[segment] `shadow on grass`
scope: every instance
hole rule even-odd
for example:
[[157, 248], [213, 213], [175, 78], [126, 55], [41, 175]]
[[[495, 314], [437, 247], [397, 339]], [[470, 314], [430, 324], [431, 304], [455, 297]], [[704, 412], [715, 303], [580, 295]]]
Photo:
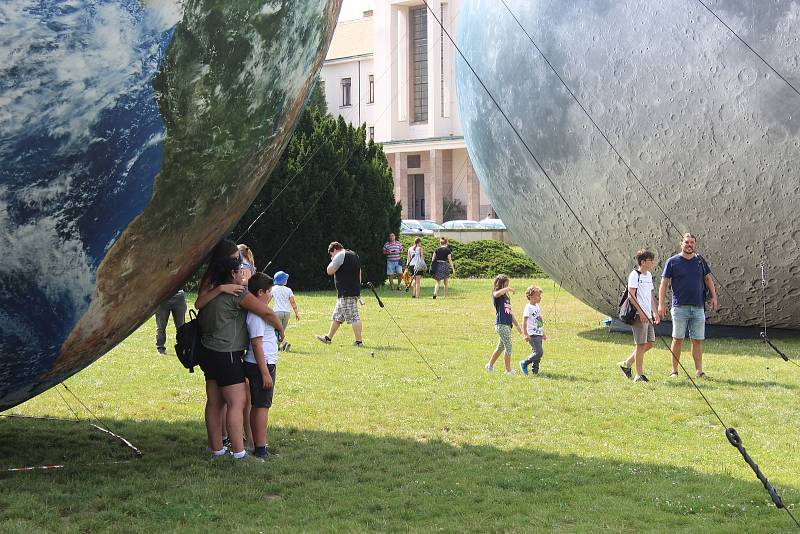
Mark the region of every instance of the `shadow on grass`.
[[[694, 379], [700, 387], [707, 386], [712, 388], [717, 385], [725, 387], [730, 386], [757, 387], [756, 388], [772, 387], [793, 390], [799, 389], [796, 385], [792, 384], [781, 383], [773, 381], [741, 380], [737, 379], [719, 378], [707, 375], [703, 379]], [[680, 375], [679, 379], [670, 379], [663, 382], [665, 384], [672, 387], [679, 387], [684, 386], [689, 387], [693, 387], [685, 375]]]
[[[716, 338], [703, 341], [704, 354], [712, 354], [716, 352], [722, 352], [733, 355], [761, 357], [775, 360], [776, 364], [784, 363], [777, 354], [758, 338], [748, 339]], [[596, 342], [633, 347], [633, 341], [631, 333], [610, 332], [604, 327], [581, 331], [577, 335], [584, 339]], [[786, 337], [777, 345], [786, 353], [798, 360], [800, 359], [790, 354], [794, 352], [800, 353], [798, 348], [797, 337], [793, 338]], [[667, 350], [671, 343], [671, 337], [657, 337], [653, 350]], [[691, 359], [690, 348], [690, 340], [684, 340], [681, 361], [684, 356]]]
[[540, 376], [532, 376], [531, 379], [536, 380], [557, 380], [561, 381], [572, 382], [595, 383], [601, 381], [601, 379], [595, 380], [590, 379], [584, 376], [574, 375], [565, 373], [551, 372], [542, 370]]
[[584, 339], [591, 341], [616, 345], [625, 346], [632, 348], [633, 346], [632, 336], [629, 334], [614, 332], [608, 332], [607, 329], [601, 327], [583, 331], [577, 333], [578, 336]]
[[[702, 473], [691, 469], [524, 449], [505, 450], [490, 446], [454, 445], [438, 440], [396, 438], [340, 432], [307, 431], [289, 427], [271, 428], [272, 447], [280, 454], [266, 463], [234, 464], [232, 459], [211, 461], [206, 457], [202, 421], [181, 422], [113, 420], [108, 423], [142, 450], [144, 457], [126, 464], [96, 465], [102, 461], [131, 459], [126, 449], [86, 426], [66, 422], [0, 419], [0, 463], [3, 468], [0, 531], [93, 531], [97, 530], [162, 531], [254, 530], [331, 531], [540, 531], [563, 530], [572, 532], [677, 530], [710, 532], [790, 530], [787, 514], [769, 506], [759, 482]], [[68, 466], [63, 470], [10, 475], [7, 467], [61, 462]], [[780, 488], [787, 504], [800, 499], [797, 488]]]

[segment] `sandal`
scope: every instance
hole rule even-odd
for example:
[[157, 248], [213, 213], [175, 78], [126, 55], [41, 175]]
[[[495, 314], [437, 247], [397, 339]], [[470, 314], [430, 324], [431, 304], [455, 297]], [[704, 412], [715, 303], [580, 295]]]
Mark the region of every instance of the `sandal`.
[[696, 373], [696, 378], [704, 378], [706, 376], [704, 372], [702, 371], [698, 372], [700, 373]]

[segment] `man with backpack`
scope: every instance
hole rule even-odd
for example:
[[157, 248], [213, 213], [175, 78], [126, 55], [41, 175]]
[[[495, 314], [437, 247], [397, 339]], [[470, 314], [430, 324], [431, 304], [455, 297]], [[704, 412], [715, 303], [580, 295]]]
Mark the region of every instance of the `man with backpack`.
[[697, 378], [705, 376], [702, 365], [702, 342], [705, 336], [705, 302], [707, 293], [710, 311], [715, 311], [718, 307], [717, 295], [710, 269], [704, 259], [696, 253], [696, 237], [690, 233], [685, 233], [680, 244], [681, 252], [669, 258], [665, 264], [659, 291], [658, 313], [662, 317], [666, 317], [665, 302], [667, 287], [671, 286], [672, 296], [672, 366], [670, 377], [678, 377], [678, 367], [683, 341], [688, 332], [692, 345], [692, 354], [696, 370], [695, 374]]
[[[618, 364], [626, 378], [633, 378], [635, 382], [649, 382], [643, 371], [643, 358], [645, 353], [653, 347], [655, 339], [654, 325], [660, 322], [658, 315], [654, 316], [653, 311], [656, 307], [653, 292], [654, 287], [651, 270], [655, 264], [654, 253], [648, 250], [639, 250], [636, 254], [637, 268], [629, 274], [627, 286], [628, 300], [637, 312], [631, 325], [635, 346], [634, 350], [626, 360]], [[631, 368], [635, 361], [636, 374], [634, 378]]]
[[358, 303], [360, 295], [361, 279], [361, 264], [359, 256], [351, 250], [347, 250], [338, 242], [334, 241], [329, 244], [328, 251], [331, 261], [325, 271], [330, 276], [334, 276], [335, 284], [337, 291], [337, 302], [332, 315], [330, 328], [327, 334], [314, 336], [323, 343], [330, 344], [333, 337], [342, 323], [346, 322], [352, 325], [355, 338], [354, 345], [362, 348], [362, 325], [358, 312]]

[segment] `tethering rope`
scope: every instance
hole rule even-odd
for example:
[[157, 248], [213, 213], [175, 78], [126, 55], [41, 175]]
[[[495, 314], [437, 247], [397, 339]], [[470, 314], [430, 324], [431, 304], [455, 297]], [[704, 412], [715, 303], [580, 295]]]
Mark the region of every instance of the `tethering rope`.
[[[625, 282], [614, 268], [604, 251], [599, 245], [548, 173], [489, 89], [475, 70], [460, 48], [434, 12], [428, 4], [427, 0], [423, 0], [428, 10], [440, 26], [462, 59], [491, 100], [529, 155], [536, 164], [547, 181], [565, 205], [567, 209], [598, 252], [610, 270], [624, 288]], [[672, 355], [673, 360], [677, 363], [723, 428], [727, 439], [740, 453], [745, 461], [749, 465], [770, 495], [777, 508], [785, 510], [799, 528], [800, 524], [785, 505], [777, 492], [746, 451], [738, 434], [734, 428], [727, 426], [713, 406], [664, 339], [660, 337], [662, 343]], [[529, 39], [544, 58], [545, 56], [527, 32], [525, 32]], [[518, 24], [518, 20], [507, 6], [504, 0], [500, 0]], [[615, 148], [615, 153], [624, 161]], [[665, 217], [669, 220], [667, 214], [661, 210]], [[552, 64], [545, 58], [548, 64], [552, 68]], [[566, 86], [563, 79], [559, 76], [562, 82]], [[637, 176], [637, 181], [643, 186]], [[652, 318], [647, 320], [652, 324]]]
[[[504, 0], [501, 0], [505, 8], [563, 86], [570, 96], [580, 108], [623, 165], [662, 215], [678, 235], [684, 235], [653, 195], [626, 159], [621, 154], [605, 132], [598, 124], [589, 112], [586, 106], [580, 100], [548, 58], [536, 43], [530, 34], [509, 7]], [[733, 308], [741, 321], [746, 322], [742, 312], [744, 308], [737, 300], [726, 284], [722, 282], [704, 260], [707, 267], [715, 283], [722, 289], [733, 304]], [[761, 336], [763, 341], [776, 351], [786, 361], [790, 361], [786, 355], [779, 351], [766, 335], [766, 329]], [[764, 63], [777, 73], [771, 65], [753, 50]], [[766, 240], [762, 235], [762, 244]], [[766, 312], [763, 318], [766, 324]], [[733, 33], [744, 42], [734, 31]], [[781, 79], [786, 79], [778, 74]], [[745, 44], [751, 50], [751, 46]]]
[[[142, 457], [142, 452], [137, 448], [128, 440], [119, 434], [110, 430], [110, 425], [104, 422], [63, 382], [61, 384], [65, 390], [76, 399], [98, 424], [88, 423], [91, 426], [99, 431], [112, 437], [119, 441], [127, 448], [131, 450], [137, 459]], [[57, 387], [55, 391], [64, 403], [75, 419], [71, 420], [46, 416], [36, 416], [17, 414], [0, 414], [0, 417], [12, 419], [22, 419], [45, 420], [61, 422], [82, 423], [86, 421], [80, 419], [78, 414]], [[4, 469], [7, 473], [20, 473], [36, 471], [44, 471], [62, 469], [69, 466], [66, 464], [47, 464], [35, 466], [24, 466]], [[119, 461], [112, 461], [94, 462], [86, 464], [81, 464], [81, 466], [88, 466], [122, 464], [130, 463], [130, 460], [123, 460]]]

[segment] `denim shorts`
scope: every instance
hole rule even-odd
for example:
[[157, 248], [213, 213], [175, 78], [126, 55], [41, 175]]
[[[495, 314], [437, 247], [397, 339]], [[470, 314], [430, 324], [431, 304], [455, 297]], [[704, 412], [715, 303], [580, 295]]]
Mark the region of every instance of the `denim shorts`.
[[387, 260], [387, 267], [386, 274], [390, 276], [395, 274], [399, 275], [402, 274], [403, 270], [402, 262], [399, 260], [394, 261], [390, 260]]
[[672, 321], [672, 337], [675, 339], [683, 339], [687, 336], [694, 340], [705, 340], [705, 312], [703, 307], [697, 306], [686, 305], [682, 306], [673, 307], [671, 311]]

